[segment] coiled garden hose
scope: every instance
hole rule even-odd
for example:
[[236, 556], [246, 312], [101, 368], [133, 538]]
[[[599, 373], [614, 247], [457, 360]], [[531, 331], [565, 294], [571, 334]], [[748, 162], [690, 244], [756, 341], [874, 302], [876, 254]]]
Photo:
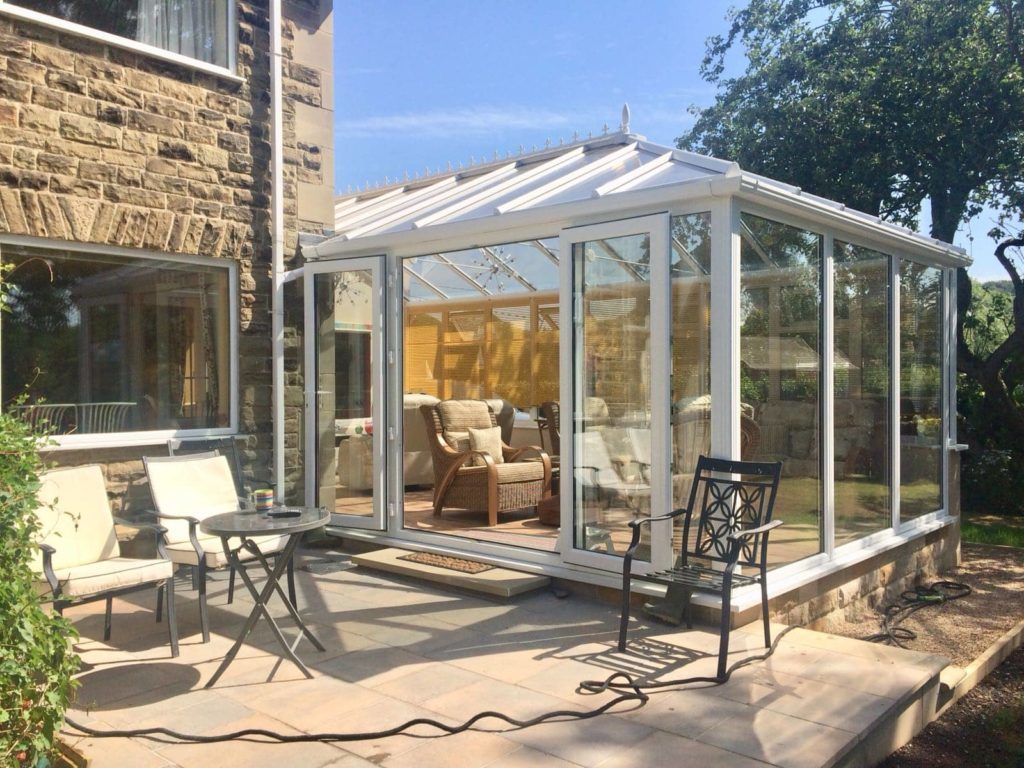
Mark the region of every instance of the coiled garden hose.
[[922, 586], [903, 592], [897, 601], [886, 606], [882, 612], [881, 631], [864, 639], [870, 642], [878, 642], [909, 649], [905, 644], [917, 639], [917, 633], [901, 624], [922, 608], [939, 606], [947, 602], [968, 596], [972, 591], [970, 586], [961, 582], [947, 581], [937, 581], [928, 586]]
[[[480, 712], [458, 725], [450, 725], [431, 718], [415, 718], [391, 728], [370, 732], [330, 732], [307, 734], [284, 734], [261, 728], [248, 728], [216, 735], [202, 735], [185, 733], [158, 726], [134, 729], [100, 729], [81, 724], [68, 716], [62, 732], [70, 736], [86, 736], [98, 738], [144, 738], [201, 744], [239, 740], [259, 743], [348, 742], [379, 739], [402, 734], [417, 738], [434, 738], [448, 736], [469, 730], [492, 731], [477, 724], [489, 719], [501, 721], [513, 727], [505, 730], [519, 730], [554, 721], [565, 722], [590, 719], [601, 715], [626, 702], [635, 702], [638, 708], [646, 705], [650, 697], [647, 691], [700, 683], [713, 687], [726, 683], [735, 671], [752, 663], [765, 660], [773, 654], [782, 638], [788, 632], [788, 628], [778, 634], [770, 648], [763, 654], [746, 658], [730, 666], [723, 677], [702, 676], [650, 682], [639, 682], [626, 672], [617, 672], [602, 680], [582, 680], [577, 690], [595, 695], [605, 691], [614, 691], [619, 695], [599, 707], [589, 710], [555, 710], [526, 719], [519, 719], [498, 711], [490, 710]], [[417, 726], [424, 726], [437, 730], [432, 734], [405, 733]]]

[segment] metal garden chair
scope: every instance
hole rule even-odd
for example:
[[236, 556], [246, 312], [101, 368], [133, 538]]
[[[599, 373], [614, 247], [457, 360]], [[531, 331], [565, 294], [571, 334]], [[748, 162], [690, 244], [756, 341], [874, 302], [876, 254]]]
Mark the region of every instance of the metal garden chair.
[[[721, 629], [717, 677], [725, 679], [731, 621], [731, 597], [733, 588], [760, 584], [765, 645], [771, 647], [766, 579], [768, 538], [771, 531], [784, 523], [772, 517], [781, 471], [781, 462], [751, 462], [716, 459], [701, 455], [698, 460], [687, 506], [665, 515], [631, 521], [632, 538], [623, 560], [622, 608], [618, 646], [620, 652], [625, 650], [630, 608], [630, 592], [633, 579], [663, 584], [669, 589], [684, 593], [686, 625], [691, 627], [690, 602], [693, 592], [717, 594], [721, 599]], [[658, 521], [673, 521], [682, 517], [683, 527], [678, 556], [672, 569], [645, 574], [632, 574], [632, 562], [640, 544], [642, 527]]]

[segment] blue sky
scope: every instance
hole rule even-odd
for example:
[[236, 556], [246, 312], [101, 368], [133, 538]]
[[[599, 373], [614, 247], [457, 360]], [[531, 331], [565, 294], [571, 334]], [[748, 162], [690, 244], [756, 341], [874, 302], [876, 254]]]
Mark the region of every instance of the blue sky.
[[[405, 176], [485, 158], [564, 139], [569, 142], [574, 131], [600, 133], [604, 124], [616, 128], [623, 102], [630, 103], [633, 130], [658, 143], [669, 145], [693, 123], [687, 107], [710, 104], [714, 91], [698, 76], [706, 37], [726, 31], [726, 10], [739, 0], [647, 0], [631, 3], [591, 0], [587, 2], [462, 0], [393, 0], [389, 2], [335, 0], [335, 125], [336, 189], [341, 190]], [[973, 244], [964, 231], [956, 241], [976, 257], [972, 273], [981, 280], [1006, 277], [991, 254], [988, 215], [972, 224]]]

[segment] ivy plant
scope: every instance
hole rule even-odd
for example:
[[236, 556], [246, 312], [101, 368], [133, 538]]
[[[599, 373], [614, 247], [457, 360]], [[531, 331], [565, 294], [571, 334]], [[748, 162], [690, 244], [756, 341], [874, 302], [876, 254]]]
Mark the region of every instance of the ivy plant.
[[[0, 414], [0, 766], [44, 766], [55, 753], [55, 740], [62, 723], [75, 684], [72, 677], [79, 665], [71, 644], [76, 635], [70, 623], [46, 608], [47, 593], [37, 589], [39, 577], [32, 567], [40, 521], [37, 515], [37, 492], [43, 465], [38, 449], [43, 437], [10, 411]], [[0, 270], [0, 310], [4, 307], [3, 274]]]

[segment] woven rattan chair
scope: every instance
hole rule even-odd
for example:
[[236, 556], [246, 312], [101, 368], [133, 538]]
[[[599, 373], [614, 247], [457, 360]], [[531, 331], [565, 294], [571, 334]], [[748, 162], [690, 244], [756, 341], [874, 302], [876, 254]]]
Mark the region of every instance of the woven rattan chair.
[[440, 516], [445, 508], [487, 511], [489, 526], [497, 525], [499, 513], [536, 506], [547, 494], [550, 487], [551, 461], [547, 453], [535, 446], [513, 449], [502, 441], [500, 462], [485, 451], [469, 449], [467, 435], [470, 428], [481, 429], [498, 426], [495, 415], [485, 402], [477, 400], [446, 400], [433, 405], [422, 405], [421, 409], [429, 439], [434, 471], [434, 516]]

